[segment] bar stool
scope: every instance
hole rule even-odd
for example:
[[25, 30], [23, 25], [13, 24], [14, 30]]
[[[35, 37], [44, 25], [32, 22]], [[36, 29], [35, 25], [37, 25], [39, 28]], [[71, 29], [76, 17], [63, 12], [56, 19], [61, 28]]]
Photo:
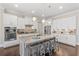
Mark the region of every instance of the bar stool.
[[39, 55], [41, 56], [45, 56], [45, 50], [44, 43], [41, 43], [39, 49]]
[[53, 55], [53, 53], [54, 53], [56, 48], [56, 44], [55, 37], [50, 40], [50, 44], [51, 46], [50, 47], [51, 51], [51, 55]]
[[50, 48], [50, 43], [51, 42], [47, 41], [43, 44], [45, 44], [45, 56], [50, 56], [51, 51]]
[[59, 47], [58, 38], [55, 38], [55, 45], [54, 43], [55, 47], [55, 51], [59, 51]]

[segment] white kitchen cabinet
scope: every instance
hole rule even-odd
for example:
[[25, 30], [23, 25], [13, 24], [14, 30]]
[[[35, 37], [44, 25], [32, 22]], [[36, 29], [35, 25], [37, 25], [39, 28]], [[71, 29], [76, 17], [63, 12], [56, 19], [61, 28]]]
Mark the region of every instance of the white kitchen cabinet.
[[5, 13], [3, 13], [3, 26], [6, 27], [16, 27], [17, 25], [17, 16], [11, 14]]
[[18, 17], [17, 24], [17, 29], [24, 29], [25, 27], [25, 22], [24, 21], [25, 19], [21, 17]]
[[[1, 38], [1, 12], [0, 14], [0, 36]], [[0, 43], [1, 43], [1, 39], [0, 38]]]
[[34, 29], [38, 29], [38, 24], [36, 20], [34, 23], [33, 21], [33, 25], [32, 28]]
[[52, 28], [57, 29], [65, 29], [72, 28], [76, 28], [76, 16], [71, 16], [73, 17], [69, 17], [57, 19], [53, 21]]
[[76, 46], [76, 35], [69, 35], [68, 38], [69, 44], [75, 46]]
[[25, 17], [24, 20], [25, 18], [24, 23], [25, 25], [29, 25], [27, 24], [33, 25], [32, 17]]
[[28, 24], [33, 25], [32, 28], [33, 29], [37, 29], [38, 31], [38, 22], [37, 21], [33, 21], [32, 18], [33, 17], [25, 17], [24, 24], [26, 25], [30, 25]]
[[67, 34], [69, 35], [63, 34], [61, 35], [59, 35], [58, 40], [59, 42], [63, 43], [74, 46], [76, 45], [76, 36], [75, 35], [71, 35]]
[[3, 15], [2, 17], [3, 9], [0, 9], [0, 47], [4, 46], [3, 45], [4, 35], [3, 24], [3, 17], [2, 19]]
[[[76, 29], [76, 16], [71, 16], [71, 17], [63, 17], [63, 18], [58, 18], [59, 19], [53, 20], [53, 23], [52, 23], [52, 31], [53, 31], [53, 29], [56, 31], [56, 30], [58, 30], [58, 29], [62, 31], [62, 29], [65, 29], [65, 30], [67, 29], [68, 30], [68, 29], [73, 29], [73, 30]], [[67, 44], [74, 46], [76, 45], [76, 35], [75, 34], [74, 35], [69, 35], [69, 34], [67, 34], [65, 32], [63, 34], [59, 34], [59, 37], [58, 37], [59, 39], [58, 40], [59, 40], [59, 42]], [[73, 28], [75, 28], [73, 29]]]

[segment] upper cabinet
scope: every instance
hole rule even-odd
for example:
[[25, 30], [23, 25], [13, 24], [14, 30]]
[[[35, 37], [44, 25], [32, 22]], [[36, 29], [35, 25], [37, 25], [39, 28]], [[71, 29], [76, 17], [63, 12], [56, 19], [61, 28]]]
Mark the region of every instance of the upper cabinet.
[[25, 28], [24, 19], [25, 18], [19, 17], [18, 16], [17, 25], [17, 29], [24, 29]]
[[37, 29], [38, 28], [38, 24], [37, 21], [33, 21], [32, 18], [33, 17], [25, 17], [24, 24], [27, 25], [33, 25], [32, 28], [33, 29]]
[[33, 25], [32, 18], [33, 17], [25, 17], [24, 20], [25, 18], [24, 23], [25, 25], [29, 25], [27, 24]]
[[33, 29], [37, 29], [38, 28], [38, 24], [37, 21], [32, 22], [34, 21], [32, 21], [32, 17], [18, 17], [17, 24], [17, 28], [20, 29], [24, 29], [25, 27], [25, 25], [34, 25], [32, 27]]
[[17, 27], [17, 29], [24, 29], [25, 27], [25, 25], [33, 25], [32, 29], [33, 28], [34, 29], [38, 29], [38, 25], [37, 21], [33, 22], [32, 19], [32, 17], [26, 17], [28, 16], [24, 17], [18, 17], [14, 15], [6, 13], [3, 13], [3, 27]]
[[56, 29], [61, 29], [72, 28], [76, 28], [76, 17], [74, 16], [70, 17], [69, 17], [58, 19], [54, 20], [52, 26], [53, 24], [53, 28]]
[[3, 15], [3, 26], [6, 27], [17, 27], [17, 16], [11, 14], [5, 13]]
[[2, 40], [2, 24], [1, 13], [1, 9], [0, 12], [0, 44]]

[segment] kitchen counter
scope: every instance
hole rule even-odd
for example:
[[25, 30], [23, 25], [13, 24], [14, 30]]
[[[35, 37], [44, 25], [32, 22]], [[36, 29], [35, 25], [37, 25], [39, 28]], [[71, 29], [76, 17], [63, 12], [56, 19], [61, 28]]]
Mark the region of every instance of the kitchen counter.
[[38, 35], [40, 34], [38, 33], [30, 33], [26, 34], [17, 34], [17, 37], [22, 37], [27, 36]]
[[38, 33], [31, 33], [29, 34], [17, 34], [17, 39], [12, 41], [6, 41], [0, 44], [0, 48], [3, 48], [1, 47], [5, 48], [9, 47], [20, 44], [19, 41], [20, 43], [19, 37], [23, 37], [27, 36], [38, 35]]
[[23, 55], [24, 54], [23, 50], [24, 52], [24, 48], [26, 45], [30, 45], [41, 42], [46, 40], [50, 40], [51, 38], [56, 37], [58, 39], [58, 43], [59, 42], [73, 46], [77, 45], [76, 44], [76, 36], [75, 35], [63, 34], [56, 34], [46, 35], [38, 36], [37, 40], [35, 37], [35, 39], [32, 37], [38, 34], [31, 34], [27, 35], [23, 34], [24, 35], [20, 35], [19, 38], [21, 46], [20, 49], [21, 49], [20, 54]]
[[23, 40], [27, 45], [32, 44], [38, 43], [43, 41], [48, 40], [54, 37], [53, 35], [45, 35], [41, 36], [37, 36], [40, 38], [35, 39], [37, 38], [33, 39], [35, 38], [32, 38], [32, 36], [25, 37], [21, 37], [21, 42]]
[[[39, 41], [45, 40], [50, 38], [55, 37], [58, 39], [58, 43], [59, 42], [70, 45], [75, 46], [76, 44], [76, 36], [75, 35], [63, 34], [58, 34], [46, 35], [40, 36], [39, 35], [40, 39], [32, 39], [32, 35], [38, 35], [36, 34], [27, 34], [29, 35], [22, 34], [24, 35], [20, 35], [19, 38], [20, 40], [25, 42], [29, 44], [32, 43], [30, 44], [37, 42], [41, 42]], [[27, 36], [28, 36], [28, 37], [27, 38]]]
[[19, 37], [20, 41], [20, 54], [21, 56], [24, 55], [22, 56], [26, 55], [27, 57], [28, 53], [28, 49], [29, 50], [28, 46], [31, 45], [29, 46], [40, 44], [38, 45], [42, 44], [39, 42], [43, 42], [48, 41], [54, 38], [54, 36], [52, 35], [47, 35], [37, 36], [37, 38], [32, 36], [35, 36], [33, 35], [29, 36], [31, 35], [27, 36], [28, 35], [24, 36], [21, 36]]

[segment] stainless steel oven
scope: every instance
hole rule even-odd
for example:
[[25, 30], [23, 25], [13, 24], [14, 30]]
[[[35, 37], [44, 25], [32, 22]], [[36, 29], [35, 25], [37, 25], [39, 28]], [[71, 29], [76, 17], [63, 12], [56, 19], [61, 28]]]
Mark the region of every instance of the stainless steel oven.
[[4, 30], [5, 28], [5, 33], [4, 31], [5, 37], [5, 41], [11, 41], [16, 40], [16, 27], [5, 27]]

